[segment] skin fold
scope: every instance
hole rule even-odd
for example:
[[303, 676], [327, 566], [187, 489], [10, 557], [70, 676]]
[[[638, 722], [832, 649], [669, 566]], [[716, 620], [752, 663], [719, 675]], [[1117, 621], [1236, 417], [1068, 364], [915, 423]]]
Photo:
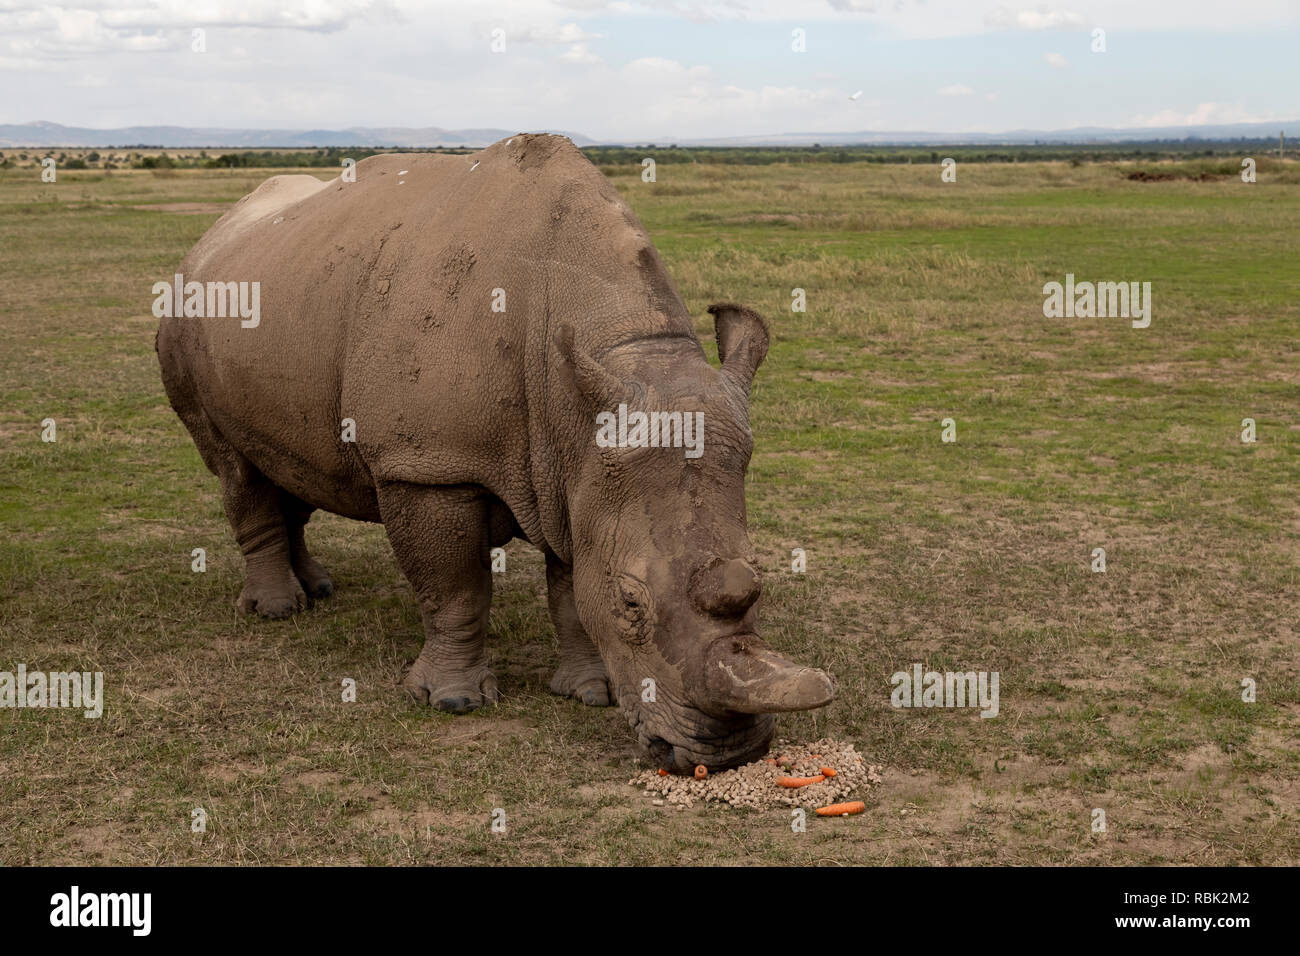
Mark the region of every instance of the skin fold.
[[[689, 315], [642, 226], [603, 175], [562, 136], [520, 135], [468, 156], [404, 154], [372, 157], [355, 165], [355, 181], [273, 176], [214, 225], [179, 266], [185, 282], [259, 282], [261, 322], [244, 328], [238, 318], [162, 318], [156, 345], [167, 395], [221, 486], [225, 510], [248, 567], [239, 606], [269, 618], [289, 616], [334, 590], [329, 574], [307, 551], [303, 529], [315, 509], [382, 524], [422, 609], [426, 642], [403, 682], [416, 701], [460, 713], [497, 701], [500, 691], [483, 654], [492, 589], [489, 551], [519, 536], [545, 553], [549, 608], [561, 655], [550, 689], [592, 705], [619, 704], [644, 751], [661, 767], [730, 767], [763, 755], [771, 739], [774, 713], [823, 706], [834, 694], [826, 674], [785, 661], [758, 637], [759, 573], [745, 525], [744, 477], [753, 445], [748, 420], [749, 383], [767, 351], [768, 331], [759, 315], [730, 302], [712, 306], [722, 368], [709, 364]], [[596, 416], [620, 406], [643, 411], [703, 413], [702, 455], [691, 459], [681, 447], [600, 447]]]

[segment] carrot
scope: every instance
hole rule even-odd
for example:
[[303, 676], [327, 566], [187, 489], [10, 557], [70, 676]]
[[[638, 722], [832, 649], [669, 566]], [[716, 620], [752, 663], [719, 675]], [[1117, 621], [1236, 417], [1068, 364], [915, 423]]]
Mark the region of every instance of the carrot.
[[706, 778], [708, 774], [708, 771], [705, 765], [697, 765], [694, 770], [695, 779], [702, 780]]
[[806, 777], [783, 777], [777, 780], [777, 785], [788, 788], [797, 788], [819, 783], [827, 779], [821, 775]]
[[771, 765], [776, 765], [777, 761], [773, 758], [767, 758], [765, 762]]
[[659, 776], [669, 776], [669, 771], [661, 767], [658, 771]]
[[836, 776], [836, 772], [834, 769], [827, 767], [820, 767], [819, 772], [826, 777], [830, 778]]
[[834, 804], [815, 809], [815, 813], [819, 816], [827, 817], [832, 816], [844, 816], [862, 813], [865, 809], [865, 803], [862, 801], [853, 801], [842, 803]]

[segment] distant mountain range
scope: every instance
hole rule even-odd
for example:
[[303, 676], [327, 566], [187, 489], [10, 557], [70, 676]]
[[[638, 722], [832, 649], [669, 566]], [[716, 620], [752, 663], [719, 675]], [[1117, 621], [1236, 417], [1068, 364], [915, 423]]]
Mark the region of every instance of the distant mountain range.
[[796, 133], [692, 140], [688, 145], [715, 146], [803, 146], [817, 144], [825, 146], [874, 145], [995, 145], [1116, 143], [1195, 139], [1218, 140], [1275, 138], [1283, 131], [1289, 139], [1300, 135], [1300, 120], [1285, 122], [1248, 123], [1127, 128], [1081, 127], [1048, 131], [1022, 129], [995, 133], [906, 131], [868, 131], [821, 133]]
[[[109, 129], [69, 127], [47, 121], [22, 124], [0, 124], [0, 148], [35, 147], [104, 147], [149, 146], [172, 148], [249, 148], [374, 147], [482, 147], [517, 134], [518, 130], [495, 129], [387, 128], [351, 128], [340, 130], [311, 130], [144, 126]], [[561, 133], [580, 145], [592, 145], [593, 141], [579, 134], [553, 130]]]
[[[87, 147], [243, 148], [248, 149], [332, 147], [482, 147], [517, 134], [518, 130], [484, 128], [451, 130], [434, 127], [416, 128], [397, 127], [300, 130], [147, 126], [106, 129], [69, 127], [47, 122], [0, 124], [0, 148]], [[731, 137], [653, 140], [656, 145], [714, 146], [987, 145], [1113, 143], [1168, 140], [1203, 139], [1207, 140], [1272, 138], [1284, 130], [1288, 137], [1300, 136], [1300, 121], [1249, 123], [1128, 128], [1083, 127], [1052, 131], [1018, 130], [996, 133], [966, 133], [901, 131], [805, 132]], [[613, 141], [598, 141], [574, 132], [556, 131], [568, 136], [577, 146], [621, 145]], [[645, 145], [652, 140], [625, 140], [625, 145]]]

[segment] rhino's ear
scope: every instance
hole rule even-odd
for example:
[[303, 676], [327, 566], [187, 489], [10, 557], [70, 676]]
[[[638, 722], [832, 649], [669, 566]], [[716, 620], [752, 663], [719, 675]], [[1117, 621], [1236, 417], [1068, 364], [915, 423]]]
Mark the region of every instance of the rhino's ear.
[[562, 323], [559, 327], [554, 340], [561, 358], [560, 371], [583, 396], [595, 407], [601, 409], [616, 408], [620, 400], [626, 393], [623, 383], [609, 372], [575, 343], [573, 329], [568, 323]]
[[716, 341], [723, 374], [741, 388], [747, 396], [755, 372], [766, 356], [769, 344], [769, 335], [765, 322], [758, 314], [747, 308], [731, 303], [718, 303], [709, 307], [708, 312], [714, 316]]

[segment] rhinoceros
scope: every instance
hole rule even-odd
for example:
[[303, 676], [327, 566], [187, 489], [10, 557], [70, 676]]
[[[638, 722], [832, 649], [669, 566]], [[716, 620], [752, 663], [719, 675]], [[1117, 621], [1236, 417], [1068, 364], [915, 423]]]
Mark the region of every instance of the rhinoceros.
[[[642, 225], [606, 178], [565, 137], [521, 134], [470, 155], [406, 154], [372, 156], [328, 183], [305, 175], [274, 176], [241, 200], [204, 235], [181, 264], [174, 307], [163, 311], [156, 345], [168, 398], [221, 486], [224, 508], [247, 565], [239, 607], [269, 618], [289, 616], [333, 591], [331, 577], [305, 546], [304, 527], [315, 509], [381, 524], [421, 607], [426, 642], [402, 683], [419, 702], [458, 714], [499, 700], [498, 682], [487, 666], [484, 649], [493, 583], [490, 550], [522, 537], [542, 552], [560, 661], [549, 688], [589, 705], [620, 705], [643, 751], [663, 769], [726, 768], [756, 759], [770, 746], [774, 713], [821, 707], [834, 696], [826, 673], [785, 660], [758, 637], [760, 574], [747, 532], [744, 479], [753, 447], [747, 407], [751, 380], [768, 349], [769, 333], [757, 313], [729, 302], [712, 306], [720, 369], [707, 359], [689, 314]], [[624, 433], [637, 414], [656, 416], [666, 442]], [[254, 321], [235, 315], [235, 288], [258, 306]], [[697, 428], [694, 452], [680, 443], [676, 414]]]

